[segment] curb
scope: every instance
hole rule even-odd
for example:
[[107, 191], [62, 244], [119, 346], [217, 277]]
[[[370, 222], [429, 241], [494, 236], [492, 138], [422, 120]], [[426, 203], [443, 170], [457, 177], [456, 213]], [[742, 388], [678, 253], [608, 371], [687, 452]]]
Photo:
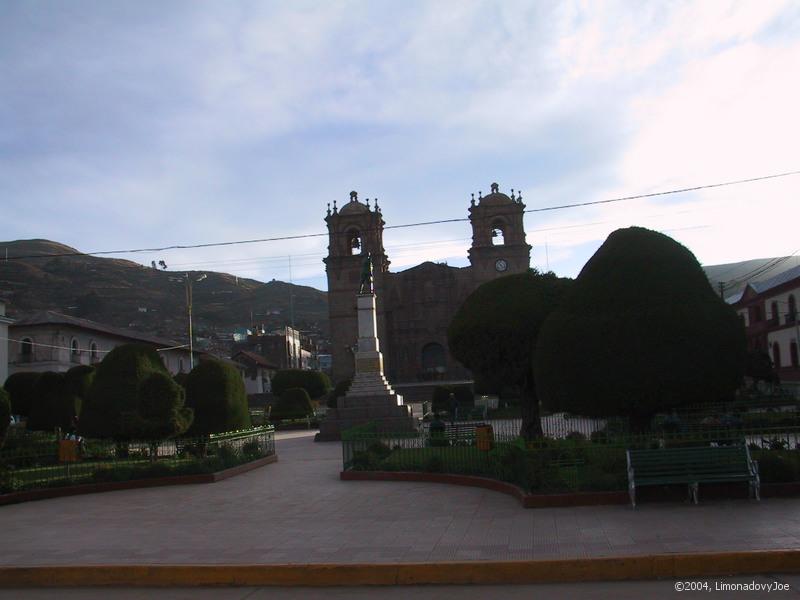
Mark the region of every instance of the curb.
[[0, 587], [63, 587], [96, 586], [153, 587], [241, 586], [336, 586], [454, 584], [518, 584], [665, 579], [775, 573], [800, 573], [800, 550], [770, 550], [758, 551], [673, 554], [604, 558], [516, 561], [490, 561], [391, 564], [193, 565], [123, 565], [35, 567], [0, 567]]
[[628, 493], [624, 491], [600, 492], [584, 492], [549, 494], [528, 494], [521, 488], [513, 484], [489, 478], [474, 476], [447, 474], [415, 472], [369, 471], [341, 471], [340, 480], [351, 481], [411, 481], [452, 484], [484, 488], [510, 495], [517, 499], [524, 508], [546, 508], [625, 504], [629, 503]]
[[173, 485], [182, 485], [214, 483], [253, 470], [262, 466], [276, 462], [278, 458], [276, 453], [257, 460], [212, 473], [203, 474], [170, 476], [157, 478], [135, 479], [127, 481], [94, 483], [52, 488], [29, 490], [0, 495], [0, 506], [23, 502], [85, 494]]

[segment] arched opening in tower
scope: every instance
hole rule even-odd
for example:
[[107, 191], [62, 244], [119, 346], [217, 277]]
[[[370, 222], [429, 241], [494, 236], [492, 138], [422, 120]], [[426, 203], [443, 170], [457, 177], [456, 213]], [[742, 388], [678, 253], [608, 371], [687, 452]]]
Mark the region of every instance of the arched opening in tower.
[[493, 222], [492, 227], [491, 240], [492, 238], [492, 245], [501, 246], [505, 243], [504, 225], [500, 220]]

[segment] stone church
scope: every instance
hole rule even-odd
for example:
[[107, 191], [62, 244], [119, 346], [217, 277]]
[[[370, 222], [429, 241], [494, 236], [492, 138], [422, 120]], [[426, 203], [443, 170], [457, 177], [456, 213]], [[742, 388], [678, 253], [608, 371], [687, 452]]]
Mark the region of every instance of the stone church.
[[385, 362], [385, 377], [402, 393], [407, 394], [417, 387], [448, 381], [453, 382], [471, 379], [471, 374], [450, 355], [447, 344], [447, 328], [453, 316], [468, 295], [482, 283], [503, 275], [525, 272], [529, 268], [531, 246], [527, 244], [523, 221], [524, 207], [521, 194], [509, 196], [499, 191], [499, 185], [493, 182], [490, 195], [472, 197], [468, 217], [472, 228], [472, 243], [468, 254], [470, 266], [461, 268], [429, 262], [398, 272], [389, 271], [390, 262], [383, 245], [384, 219], [377, 201], [370, 207], [370, 201], [360, 202], [355, 191], [350, 193], [350, 201], [339, 208], [334, 201], [333, 209], [329, 206], [325, 220], [329, 231], [328, 255], [325, 260], [328, 284], [329, 311], [334, 383], [353, 376], [354, 370], [354, 347], [357, 336], [356, 294], [358, 290], [362, 265], [367, 253], [371, 254], [374, 267], [374, 285], [377, 302], [378, 334]]

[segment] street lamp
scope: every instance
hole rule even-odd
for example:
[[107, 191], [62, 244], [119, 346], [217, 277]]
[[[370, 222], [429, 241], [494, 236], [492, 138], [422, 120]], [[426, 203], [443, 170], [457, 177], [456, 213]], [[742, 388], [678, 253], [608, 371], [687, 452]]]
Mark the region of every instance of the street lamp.
[[193, 368], [193, 342], [192, 319], [192, 284], [200, 282], [207, 278], [207, 274], [202, 274], [193, 280], [190, 273], [186, 273], [184, 277], [170, 277], [169, 280], [176, 282], [185, 282], [186, 286], [186, 299], [188, 315], [189, 349], [190, 347], [190, 372]]

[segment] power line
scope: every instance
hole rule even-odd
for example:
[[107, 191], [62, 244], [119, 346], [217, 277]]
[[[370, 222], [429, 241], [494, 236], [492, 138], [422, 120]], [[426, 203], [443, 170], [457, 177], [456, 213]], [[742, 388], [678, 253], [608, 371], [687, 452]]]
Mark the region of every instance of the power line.
[[[83, 256], [96, 256], [118, 254], [152, 253], [183, 249], [193, 249], [239, 245], [280, 241], [287, 241], [329, 236], [327, 232], [322, 233], [302, 234], [295, 235], [209, 243], [187, 244], [178, 244], [159, 247], [104, 251], [60, 253], [7, 257], [5, 261], [36, 258], [49, 258]], [[800, 170], [731, 181], [695, 186], [671, 190], [592, 201], [525, 210], [524, 213], [533, 213], [567, 209], [620, 202], [688, 192], [754, 182], [800, 174]], [[470, 218], [454, 218], [386, 226], [383, 229], [397, 229], [468, 221]]]

